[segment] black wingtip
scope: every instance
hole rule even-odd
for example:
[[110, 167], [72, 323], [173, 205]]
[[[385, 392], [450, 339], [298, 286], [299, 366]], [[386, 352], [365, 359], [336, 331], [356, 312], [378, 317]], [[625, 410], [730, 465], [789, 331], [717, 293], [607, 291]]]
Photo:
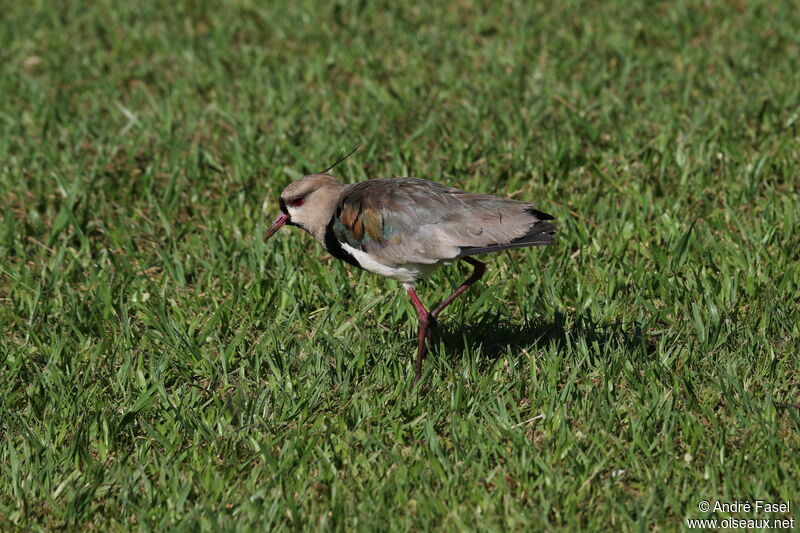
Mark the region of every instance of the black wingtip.
[[537, 221], [529, 230], [526, 234], [510, 242], [479, 247], [461, 247], [459, 257], [489, 253], [505, 250], [527, 247], [542, 246], [550, 245], [555, 243], [554, 235], [557, 230], [556, 225], [549, 222]]
[[556, 218], [549, 214], [542, 212], [531, 207], [525, 210], [529, 214], [535, 217], [540, 221], [549, 220], [553, 220]]

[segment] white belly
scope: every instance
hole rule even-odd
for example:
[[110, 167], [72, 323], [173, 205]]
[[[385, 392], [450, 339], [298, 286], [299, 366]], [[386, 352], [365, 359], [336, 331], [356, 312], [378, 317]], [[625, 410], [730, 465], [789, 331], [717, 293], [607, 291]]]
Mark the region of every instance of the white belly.
[[387, 266], [375, 260], [368, 254], [345, 243], [341, 243], [342, 248], [351, 255], [352, 255], [362, 268], [370, 272], [402, 282], [412, 284], [418, 280], [431, 274], [441, 264], [435, 264], [407, 263], [402, 265], [394, 266]]

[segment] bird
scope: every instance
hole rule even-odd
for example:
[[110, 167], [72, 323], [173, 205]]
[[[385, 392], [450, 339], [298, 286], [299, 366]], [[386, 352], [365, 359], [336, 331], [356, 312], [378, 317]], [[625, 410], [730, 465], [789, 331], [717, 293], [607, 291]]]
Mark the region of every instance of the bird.
[[[296, 226], [311, 234], [332, 256], [353, 266], [400, 282], [410, 298], [417, 313], [418, 333], [414, 384], [420, 380], [428, 335], [441, 311], [482, 277], [487, 265], [473, 256], [512, 249], [554, 244], [556, 230], [555, 217], [536, 209], [529, 203], [491, 195], [471, 193], [429, 180], [411, 177], [378, 178], [345, 185], [329, 173], [330, 167], [321, 173], [307, 175], [289, 184], [279, 196], [280, 214], [266, 232], [264, 239], [269, 239], [284, 225]], [[473, 267], [472, 273], [453, 293], [431, 310], [422, 303], [416, 291], [416, 283], [428, 277], [439, 267], [451, 264], [460, 259]]]

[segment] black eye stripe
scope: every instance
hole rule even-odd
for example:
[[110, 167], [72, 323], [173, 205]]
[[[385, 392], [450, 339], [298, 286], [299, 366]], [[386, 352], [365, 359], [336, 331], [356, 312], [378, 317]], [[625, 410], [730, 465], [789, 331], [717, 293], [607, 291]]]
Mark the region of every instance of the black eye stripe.
[[288, 215], [288, 211], [287, 209], [285, 200], [281, 197], [280, 199], [279, 197], [279, 203], [281, 212]]

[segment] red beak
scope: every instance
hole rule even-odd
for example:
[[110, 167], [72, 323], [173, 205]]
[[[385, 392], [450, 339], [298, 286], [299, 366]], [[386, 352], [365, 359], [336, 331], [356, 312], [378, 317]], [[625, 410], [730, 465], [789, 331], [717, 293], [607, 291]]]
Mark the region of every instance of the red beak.
[[265, 235], [264, 240], [268, 239], [282, 226], [287, 222], [290, 218], [288, 214], [281, 214], [273, 223]]

